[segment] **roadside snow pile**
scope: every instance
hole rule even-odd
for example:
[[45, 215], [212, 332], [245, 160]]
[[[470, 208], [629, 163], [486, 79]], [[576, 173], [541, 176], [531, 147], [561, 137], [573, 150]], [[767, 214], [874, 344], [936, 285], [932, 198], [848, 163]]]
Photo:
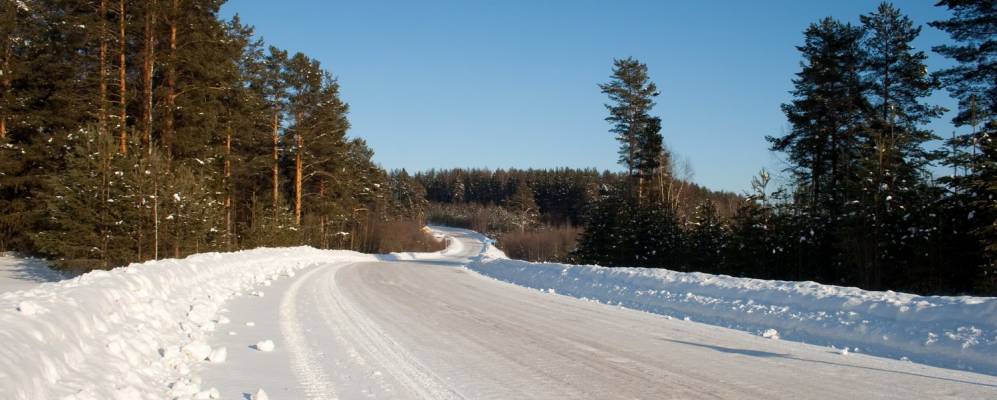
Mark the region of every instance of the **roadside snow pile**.
[[267, 282], [293, 275], [294, 271], [321, 263], [375, 260], [373, 256], [347, 251], [324, 251], [306, 247], [279, 249], [261, 249], [231, 253], [212, 253], [196, 255], [182, 260], [167, 260], [137, 264], [109, 271], [96, 271], [61, 282], [41, 285], [33, 289], [0, 294], [0, 399], [56, 399], [73, 400], [108, 399], [219, 398], [216, 390], [200, 387], [200, 379], [190, 376], [191, 367], [200, 362], [224, 362], [228, 352], [223, 348], [212, 348], [203, 341], [216, 325], [230, 322], [218, 312], [228, 299], [256, 291]]
[[997, 375], [997, 298], [924, 296], [892, 292], [879, 292], [807, 282], [773, 281], [697, 273], [683, 273], [660, 269], [634, 268], [607, 268], [598, 266], [527, 262], [509, 259], [490, 244], [467, 267], [495, 279], [544, 291], [680, 318], [747, 331], [770, 338], [849, 348], [853, 351], [898, 359], [906, 357], [913, 361], [942, 367], [964, 369]]

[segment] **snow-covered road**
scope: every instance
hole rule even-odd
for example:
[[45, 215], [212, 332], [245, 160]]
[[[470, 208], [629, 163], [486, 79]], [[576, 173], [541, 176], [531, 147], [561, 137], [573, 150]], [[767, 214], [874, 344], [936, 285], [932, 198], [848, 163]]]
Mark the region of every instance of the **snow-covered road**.
[[[223, 398], [247, 397], [261, 387], [274, 399], [359, 399], [364, 398], [481, 399], [568, 398], [591, 399], [775, 399], [865, 399], [988, 399], [997, 398], [997, 377], [857, 354], [844, 354], [827, 347], [764, 338], [754, 334], [546, 293], [501, 282], [462, 268], [483, 246], [480, 237], [453, 232], [455, 243], [443, 254], [401, 256], [376, 262], [329, 263], [312, 267], [263, 289], [264, 295], [233, 298], [222, 312], [232, 322], [219, 327], [208, 339], [210, 346], [229, 349], [226, 363], [200, 363], [195, 371], [206, 387], [217, 387]], [[254, 344], [268, 339], [276, 343], [273, 351], [259, 351]]]

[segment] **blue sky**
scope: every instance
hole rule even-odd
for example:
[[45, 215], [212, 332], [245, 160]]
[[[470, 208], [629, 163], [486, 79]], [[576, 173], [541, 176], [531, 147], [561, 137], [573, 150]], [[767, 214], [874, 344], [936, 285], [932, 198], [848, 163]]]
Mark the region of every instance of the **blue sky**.
[[[763, 167], [777, 172], [785, 167], [782, 156], [768, 151], [764, 135], [781, 135], [788, 127], [779, 105], [790, 100], [791, 79], [799, 69], [798, 45], [808, 24], [828, 15], [857, 23], [859, 15], [872, 11], [878, 2], [857, 0], [809, 1], [414, 1], [234, 0], [222, 7], [225, 18], [238, 13], [267, 43], [316, 58], [339, 79], [344, 99], [350, 104], [351, 136], [366, 138], [382, 167], [415, 170], [455, 167], [523, 168], [582, 167], [617, 170], [617, 145], [604, 121], [606, 100], [596, 85], [608, 80], [613, 58], [632, 56], [646, 63], [661, 92], [654, 113], [662, 117], [664, 141], [677, 156], [692, 163], [695, 181], [708, 187], [740, 192], [748, 188], [750, 177]], [[946, 10], [930, 6], [932, 1], [898, 1], [893, 3], [925, 28], [916, 44], [923, 49], [948, 40], [945, 34], [925, 25], [929, 21], [946, 18]], [[932, 125], [944, 137], [952, 134], [948, 116]], [[954, 103], [943, 91], [932, 98], [934, 102], [954, 109]], [[938, 55], [929, 52], [931, 70], [950, 65]]]

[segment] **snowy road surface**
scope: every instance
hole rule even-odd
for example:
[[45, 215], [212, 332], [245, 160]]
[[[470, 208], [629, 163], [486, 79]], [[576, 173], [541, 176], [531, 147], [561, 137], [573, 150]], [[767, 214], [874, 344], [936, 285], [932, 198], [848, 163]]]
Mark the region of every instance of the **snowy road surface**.
[[[222, 313], [232, 320], [213, 333], [208, 344], [229, 349], [225, 363], [202, 363], [196, 371], [206, 387], [217, 387], [224, 398], [247, 398], [260, 387], [273, 399], [527, 399], [670, 399], [997, 399], [997, 377], [857, 354], [842, 354], [830, 348], [765, 338], [744, 332], [650, 314], [520, 287], [488, 278], [460, 267], [481, 250], [481, 240], [456, 233], [457, 243], [443, 254], [404, 261], [333, 263], [317, 266], [263, 288], [264, 296], [243, 296], [230, 301]], [[253, 345], [268, 338], [276, 344], [272, 352], [259, 351]]]

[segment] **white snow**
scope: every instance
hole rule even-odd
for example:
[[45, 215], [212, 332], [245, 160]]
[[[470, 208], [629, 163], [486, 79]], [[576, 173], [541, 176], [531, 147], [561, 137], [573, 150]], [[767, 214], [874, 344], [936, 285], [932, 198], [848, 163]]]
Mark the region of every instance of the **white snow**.
[[262, 352], [270, 352], [275, 349], [275, 345], [273, 341], [268, 339], [269, 340], [264, 340], [256, 343], [254, 346], [255, 349]]
[[[206, 253], [179, 260], [164, 260], [133, 265], [108, 271], [96, 271], [56, 283], [32, 283], [29, 289], [0, 293], [0, 395], [1, 399], [63, 399], [70, 400], [115, 399], [218, 398], [216, 391], [201, 388], [200, 380], [190, 375], [192, 368], [207, 359], [213, 362], [223, 362], [228, 352], [223, 348], [213, 349], [203, 341], [224, 317], [218, 315], [221, 307], [229, 299], [258, 290], [265, 281], [287, 276], [293, 271], [319, 264], [377, 260], [374, 256], [345, 251], [323, 251], [305, 247], [278, 249], [261, 249], [230, 253]], [[22, 271], [25, 261], [4, 256], [0, 261], [7, 271]], [[239, 393], [225, 393], [225, 398], [236, 398]]]
[[202, 361], [206, 359], [211, 353], [211, 347], [204, 343], [200, 341], [194, 341], [182, 347], [182, 352], [189, 357], [194, 361]]
[[48, 263], [42, 259], [21, 257], [13, 253], [0, 253], [0, 293], [30, 289], [46, 282], [54, 282], [62, 280], [68, 277], [61, 273], [49, 268]]
[[[609, 268], [591, 265], [574, 265], [554, 263], [534, 263], [509, 259], [480, 234], [463, 231], [489, 243], [467, 266], [471, 270], [499, 280], [535, 289], [704, 323], [752, 332], [764, 332], [766, 337], [823, 345], [862, 348], [864, 353], [897, 359], [906, 357], [918, 363], [997, 374], [997, 298], [965, 296], [923, 296], [889, 291], [879, 292], [816, 283], [752, 279], [700, 273], [684, 273], [661, 269], [637, 268]], [[456, 247], [460, 246], [460, 241], [451, 241]]]
[[257, 389], [257, 391], [252, 394], [251, 399], [252, 400], [269, 400], [269, 398], [264, 390], [261, 388], [262, 389]]
[[[331, 388], [333, 379], [357, 379], [348, 368], [342, 376], [334, 366], [370, 362], [364, 382], [395, 382], [409, 393], [448, 394], [451, 383], [439, 379], [441, 364], [422, 365], [435, 334], [459, 344], [473, 336], [448, 335], [430, 322], [406, 338], [396, 329], [374, 323], [397, 313], [387, 305], [408, 304], [423, 297], [417, 292], [382, 299], [368, 309], [356, 294], [364, 291], [362, 271], [406, 272], [401, 275], [383, 275], [391, 285], [372, 286], [393, 294], [394, 283], [421, 277], [458, 278], [490, 301], [507, 295], [503, 303], [526, 307], [516, 312], [525, 314], [532, 304], [560, 305], [543, 318], [562, 332], [592, 313], [631, 322], [619, 326], [640, 326], [631, 314], [651, 316], [626, 310], [588, 309], [573, 303], [602, 306], [561, 297], [566, 295], [660, 314], [692, 331], [728, 337], [710, 324], [741, 329], [774, 351], [805, 351], [797, 341], [833, 347], [830, 356], [872, 364], [870, 354], [992, 374], [997, 373], [997, 299], [977, 297], [929, 297], [889, 292], [872, 292], [806, 282], [768, 281], [650, 269], [531, 263], [508, 259], [482, 235], [465, 231], [461, 239], [448, 238], [449, 248], [434, 254], [409, 253], [375, 256], [343, 251], [323, 251], [305, 247], [202, 254], [183, 259], [143, 263], [108, 271], [97, 271], [56, 283], [33, 283], [30, 289], [0, 293], [0, 399], [170, 399], [267, 398], [262, 386], [278, 397], [291, 381], [283, 378], [289, 373], [272, 370], [274, 360], [286, 360], [296, 379], [318, 389]], [[205, 370], [228, 372], [246, 363], [274, 377], [233, 386], [216, 378], [203, 382], [199, 376]], [[435, 312], [433, 305], [423, 308], [440, 321], [470, 323], [483, 336], [496, 320], [484, 318], [505, 308], [489, 309], [481, 322], [462, 313]], [[519, 301], [519, 296], [530, 292], [453, 268], [461, 265], [486, 276], [543, 291], [542, 303]], [[661, 344], [691, 350], [698, 346], [686, 340]], [[449, 283], [430, 278], [439, 285], [430, 293], [447, 294]], [[271, 297], [252, 297], [269, 281]], [[515, 339], [513, 333], [507, 343], [536, 347], [536, 343]], [[471, 298], [466, 295], [447, 299], [454, 307]], [[579, 348], [569, 346], [554, 354], [579, 354]], [[293, 280], [282, 280], [300, 270], [317, 265]], [[561, 321], [555, 310], [575, 310]], [[419, 260], [423, 262], [388, 264], [384, 260]], [[499, 360], [492, 371], [508, 371]], [[545, 345], [568, 345], [552, 338]], [[225, 323], [233, 330], [212, 331]], [[773, 362], [796, 362], [779, 356]], [[644, 339], [660, 343], [664, 336]], [[354, 262], [378, 264], [357, 267]], [[341, 358], [326, 358], [327, 351]], [[340, 282], [336, 271], [345, 271]]]
[[220, 347], [211, 351], [207, 358], [210, 362], [215, 363], [222, 363], [226, 361], [227, 357], [227, 349], [224, 347]]

